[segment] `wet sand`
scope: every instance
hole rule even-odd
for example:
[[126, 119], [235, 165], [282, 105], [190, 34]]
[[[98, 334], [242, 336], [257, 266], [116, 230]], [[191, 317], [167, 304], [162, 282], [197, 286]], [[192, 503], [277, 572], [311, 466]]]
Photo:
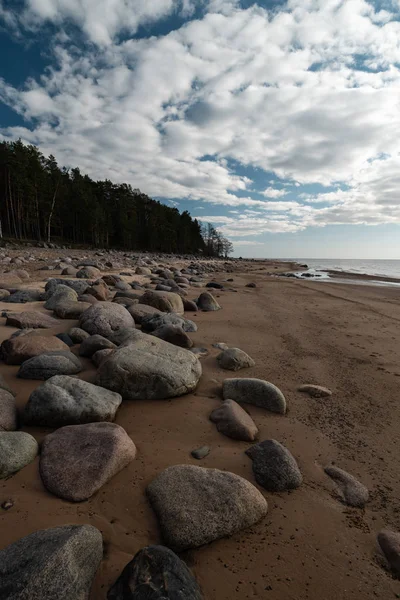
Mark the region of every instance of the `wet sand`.
[[[203, 375], [195, 393], [172, 400], [123, 402], [115, 421], [126, 429], [138, 448], [137, 458], [88, 501], [75, 504], [54, 497], [43, 488], [38, 471], [38, 459], [7, 480], [0, 480], [0, 503], [11, 498], [15, 505], [7, 512], [0, 510], [1, 548], [38, 529], [70, 523], [90, 523], [102, 531], [105, 545], [104, 558], [93, 585], [91, 600], [104, 600], [109, 588], [129, 560], [143, 546], [161, 542], [156, 520], [145, 495], [145, 487], [163, 468], [175, 464], [192, 464], [232, 471], [254, 483], [251, 460], [243, 453], [250, 444], [223, 437], [207, 417], [220, 404], [222, 380], [233, 376], [265, 378], [281, 388], [290, 407], [287, 416], [274, 415], [252, 406], [245, 406], [260, 430], [259, 440], [274, 438], [287, 446], [297, 460], [304, 476], [304, 484], [294, 492], [273, 494], [261, 489], [270, 504], [267, 518], [251, 528], [201, 548], [181, 554], [198, 579], [206, 600], [265, 598], [269, 600], [386, 600], [400, 595], [400, 584], [380, 564], [375, 541], [377, 532], [384, 527], [400, 529], [400, 486], [397, 461], [400, 438], [399, 384], [400, 380], [400, 289], [276, 278], [266, 275], [271, 266], [244, 265], [242, 272], [216, 274], [217, 282], [232, 278], [234, 291], [214, 291], [223, 310], [209, 313], [185, 313], [198, 323], [199, 331], [191, 335], [196, 345], [208, 348], [211, 354], [202, 360]], [[332, 481], [323, 473], [323, 467], [333, 462], [357, 477], [370, 489], [371, 501], [364, 510], [345, 507], [336, 496]], [[242, 348], [256, 360], [256, 366], [234, 374], [217, 367], [215, 341]], [[17, 402], [20, 409], [39, 382], [16, 379], [17, 367], [0, 364], [0, 372], [17, 393]], [[314, 383], [331, 388], [333, 396], [315, 400], [297, 391], [299, 384]], [[206, 444], [212, 447], [209, 455], [200, 462], [190, 456], [190, 450]], [[36, 310], [41, 304], [12, 305], [0, 303], [1, 310]], [[81, 377], [92, 382], [95, 370], [88, 359]], [[6, 327], [0, 318], [0, 341], [10, 336], [15, 329]], [[26, 427], [40, 442], [50, 430]], [[60, 327], [45, 334], [68, 330], [77, 321], [60, 321]], [[251, 280], [258, 285], [254, 289], [244, 287]], [[195, 297], [199, 290], [191, 290], [189, 297]]]

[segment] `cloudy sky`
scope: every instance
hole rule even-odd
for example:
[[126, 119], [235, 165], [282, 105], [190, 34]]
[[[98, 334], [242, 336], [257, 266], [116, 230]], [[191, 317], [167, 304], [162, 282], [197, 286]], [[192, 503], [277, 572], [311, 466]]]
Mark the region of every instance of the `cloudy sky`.
[[94, 178], [128, 182], [148, 194], [213, 224], [232, 240], [237, 256], [400, 258], [400, 0], [259, 0], [0, 0], [0, 139], [21, 139], [39, 146], [45, 154], [53, 153], [63, 166], [78, 166]]

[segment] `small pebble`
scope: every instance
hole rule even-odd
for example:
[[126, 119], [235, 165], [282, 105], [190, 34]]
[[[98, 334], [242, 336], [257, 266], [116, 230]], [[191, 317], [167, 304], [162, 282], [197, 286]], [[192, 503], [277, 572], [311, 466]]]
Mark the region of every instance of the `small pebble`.
[[207, 456], [210, 452], [211, 448], [207, 446], [203, 446], [199, 448], [191, 451], [191, 456], [199, 460]]
[[14, 502], [11, 500], [6, 500], [1, 504], [1, 508], [4, 510], [8, 510], [14, 506]]

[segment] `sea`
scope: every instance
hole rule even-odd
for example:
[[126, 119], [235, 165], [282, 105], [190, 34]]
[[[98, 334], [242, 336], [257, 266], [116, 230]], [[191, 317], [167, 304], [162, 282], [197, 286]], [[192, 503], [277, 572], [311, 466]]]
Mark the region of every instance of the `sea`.
[[[361, 275], [362, 274], [380, 277], [387, 277], [399, 279], [399, 284], [391, 282], [384, 282], [388, 285], [400, 285], [400, 259], [377, 259], [373, 260], [369, 259], [322, 259], [298, 258], [292, 260], [298, 263], [307, 265], [308, 269], [306, 272], [321, 280], [325, 280], [330, 279], [329, 274], [329, 270], [339, 271]], [[300, 271], [297, 276], [301, 276]], [[375, 282], [378, 283], [382, 285], [382, 282]]]

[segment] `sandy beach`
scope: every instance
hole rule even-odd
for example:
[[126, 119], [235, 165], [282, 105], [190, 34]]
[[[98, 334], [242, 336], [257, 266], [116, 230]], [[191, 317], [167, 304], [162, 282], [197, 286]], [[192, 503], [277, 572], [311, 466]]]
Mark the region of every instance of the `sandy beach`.
[[[134, 554], [145, 545], [162, 543], [155, 516], [144, 493], [148, 483], [165, 468], [177, 464], [193, 464], [234, 472], [256, 485], [250, 459], [243, 453], [251, 444], [230, 439], [220, 434], [208, 416], [221, 402], [222, 381], [230, 377], [255, 377], [272, 382], [283, 391], [289, 407], [284, 417], [247, 404], [246, 408], [259, 428], [258, 442], [271, 437], [286, 445], [296, 459], [304, 478], [302, 486], [291, 492], [271, 493], [259, 487], [269, 504], [267, 517], [249, 529], [180, 555], [195, 575], [206, 600], [240, 600], [260, 598], [271, 600], [387, 600], [400, 596], [400, 583], [388, 571], [376, 544], [376, 535], [382, 528], [399, 529], [400, 493], [397, 459], [400, 437], [400, 342], [397, 334], [400, 323], [400, 288], [391, 288], [278, 278], [267, 273], [288, 271], [288, 264], [237, 261], [232, 272], [211, 273], [208, 279], [223, 283], [226, 289], [212, 291], [223, 309], [215, 312], [188, 312], [184, 316], [197, 322], [198, 332], [190, 334], [196, 346], [208, 348], [209, 355], [201, 359], [203, 373], [195, 393], [169, 400], [123, 401], [115, 421], [125, 429], [137, 447], [137, 458], [87, 501], [79, 503], [63, 501], [45, 490], [38, 472], [39, 458], [5, 481], [0, 479], [0, 504], [9, 499], [15, 504], [9, 511], [0, 510], [0, 549], [36, 530], [71, 523], [92, 524], [104, 534], [104, 556], [92, 587], [91, 600], [104, 600], [109, 589]], [[364, 510], [343, 505], [323, 467], [333, 463], [349, 472], [370, 489], [370, 500]], [[255, 366], [235, 374], [219, 368], [216, 358], [220, 351], [212, 346], [219, 341], [246, 351], [255, 361]], [[0, 373], [15, 392], [18, 409], [22, 409], [31, 393], [41, 382], [15, 378], [19, 367], [0, 364]], [[300, 385], [311, 383], [327, 387], [334, 393], [328, 398], [312, 398], [296, 390]], [[0, 302], [0, 310], [39, 310], [44, 312], [43, 303], [15, 304]], [[96, 369], [89, 359], [83, 359], [85, 368], [79, 377], [93, 383]], [[205, 445], [211, 446], [210, 454], [199, 462], [190, 455], [192, 449]], [[31, 271], [30, 287], [39, 287], [36, 281], [54, 276], [50, 271]], [[78, 321], [60, 320], [59, 327], [45, 331], [47, 335], [67, 331]], [[5, 325], [5, 319], [0, 317], [0, 342], [8, 338], [16, 329]], [[41, 442], [50, 429], [22, 427]], [[188, 298], [194, 299], [203, 289], [190, 289]], [[256, 288], [244, 287], [254, 281]], [[141, 279], [136, 275], [125, 280]]]

